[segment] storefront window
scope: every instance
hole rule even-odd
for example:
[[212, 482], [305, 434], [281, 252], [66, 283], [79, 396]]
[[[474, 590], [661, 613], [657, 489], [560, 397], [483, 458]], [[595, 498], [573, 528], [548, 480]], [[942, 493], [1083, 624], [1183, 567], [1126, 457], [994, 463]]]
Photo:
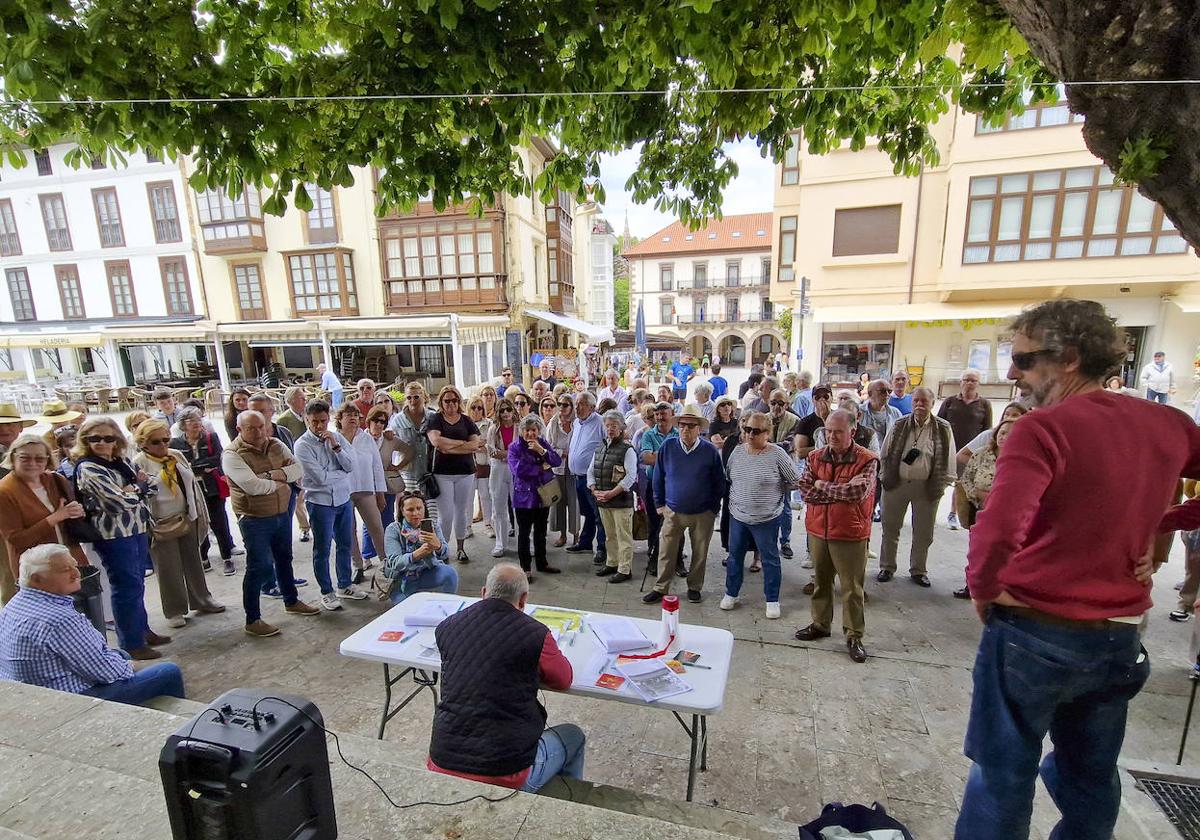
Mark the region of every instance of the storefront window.
[[870, 336], [828, 336], [823, 344], [824, 381], [828, 383], [857, 382], [862, 373], [866, 373], [873, 379], [885, 377], [891, 372], [894, 340], [890, 337]]

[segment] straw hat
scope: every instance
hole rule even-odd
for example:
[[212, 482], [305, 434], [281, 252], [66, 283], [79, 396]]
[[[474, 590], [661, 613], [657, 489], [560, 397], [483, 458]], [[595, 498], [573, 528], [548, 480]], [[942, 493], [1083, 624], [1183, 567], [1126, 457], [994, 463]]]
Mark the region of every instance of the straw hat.
[[41, 414], [35, 417], [33, 422], [46, 423], [50, 424], [76, 421], [84, 416], [82, 412], [70, 410], [61, 399], [51, 399], [44, 402]]
[[36, 425], [37, 420], [22, 418], [16, 407], [13, 403], [0, 403], [0, 424], [20, 423], [23, 429]]
[[706, 430], [709, 424], [709, 420], [705, 416], [697, 405], [693, 404], [689, 404], [684, 407], [680, 414], [676, 415], [676, 424], [680, 420], [686, 418], [698, 420], [702, 431]]

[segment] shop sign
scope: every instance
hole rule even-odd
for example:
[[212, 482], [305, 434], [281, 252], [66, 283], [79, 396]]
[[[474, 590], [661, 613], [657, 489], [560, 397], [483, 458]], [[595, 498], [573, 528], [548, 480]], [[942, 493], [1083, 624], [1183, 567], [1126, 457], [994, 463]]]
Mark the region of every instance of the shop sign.
[[1005, 324], [1008, 319], [1000, 318], [971, 318], [969, 319], [950, 319], [915, 321], [905, 321], [905, 327], [910, 329], [919, 328], [944, 328], [953, 327], [956, 323], [964, 330], [970, 330], [979, 326], [991, 326]]

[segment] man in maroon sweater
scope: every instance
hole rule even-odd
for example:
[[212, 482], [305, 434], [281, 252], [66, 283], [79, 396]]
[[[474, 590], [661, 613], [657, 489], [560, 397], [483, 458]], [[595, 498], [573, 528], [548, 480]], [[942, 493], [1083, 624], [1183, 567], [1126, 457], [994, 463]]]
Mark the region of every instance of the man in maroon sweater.
[[1013, 322], [1012, 364], [1007, 376], [1028, 388], [1037, 410], [1018, 420], [1004, 445], [991, 495], [971, 534], [966, 578], [984, 628], [975, 666], [972, 706], [964, 750], [973, 761], [956, 830], [957, 840], [1026, 839], [1044, 737], [1049, 734], [1054, 748], [1040, 764], [1041, 777], [1063, 817], [1052, 837], [1110, 838], [1119, 810], [1120, 786], [1115, 766], [1124, 736], [1127, 707], [1149, 676], [1149, 661], [1138, 640], [1138, 625], [1151, 604], [1149, 586], [1139, 578], [1139, 562], [1153, 543], [1165, 511], [1173, 500], [1179, 476], [1200, 476], [1200, 429], [1183, 412], [1103, 390], [1102, 378], [1118, 365], [1125, 348], [1110, 316], [1095, 302], [1057, 299], [1027, 310]]

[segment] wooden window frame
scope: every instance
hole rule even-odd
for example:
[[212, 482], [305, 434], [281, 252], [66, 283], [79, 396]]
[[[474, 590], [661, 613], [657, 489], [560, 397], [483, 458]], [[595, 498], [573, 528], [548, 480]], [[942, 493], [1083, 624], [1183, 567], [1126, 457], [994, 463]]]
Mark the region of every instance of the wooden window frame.
[[[781, 186], [795, 186], [799, 184], [800, 166], [800, 131], [794, 131], [787, 134], [787, 144], [785, 148], [785, 155], [782, 162], [781, 181]], [[793, 162], [789, 163], [788, 156], [794, 153]]]
[[[1098, 165], [975, 176], [969, 179], [961, 259], [963, 265], [987, 265], [1019, 262], [1064, 261], [1142, 256], [1175, 256], [1188, 253], [1189, 248], [1156, 202], [1148, 231], [1130, 231], [1127, 227], [1135, 188], [1116, 186], [1107, 167]], [[1121, 195], [1113, 233], [1094, 233], [1097, 205], [1102, 194], [1119, 191]], [[1082, 224], [1082, 233], [1063, 237], [1061, 233], [1065, 203], [1068, 195], [1087, 195]], [[1018, 197], [1022, 199], [1020, 227], [1017, 239], [999, 239], [1002, 200]], [[1054, 196], [1048, 237], [1031, 238], [1029, 232], [1034, 198]], [[969, 241], [971, 212], [975, 204], [984, 202], [991, 203], [991, 215], [987, 241]], [[1090, 184], [1067, 186], [1068, 172], [1091, 169]], [[1126, 240], [1149, 239], [1148, 252], [1122, 254]], [[1027, 185], [1023, 191], [1004, 191], [1004, 180], [1024, 177]], [[1092, 243], [1113, 240], [1113, 252], [1109, 254], [1089, 253]], [[1035, 179], [1057, 174], [1058, 187], [1034, 188]], [[1182, 250], [1158, 250], [1160, 240], [1179, 239], [1184, 242]], [[994, 179], [995, 185], [993, 192], [974, 194], [975, 184], [986, 179]], [[996, 259], [997, 248], [1019, 248], [1017, 259]], [[1060, 255], [1061, 245], [1078, 242], [1078, 255]], [[968, 259], [968, 250], [987, 248], [986, 259]], [[1028, 256], [1031, 248], [1048, 248], [1048, 256]]]
[[[186, 255], [171, 255], [158, 258], [161, 279], [163, 284], [165, 309], [168, 315], [195, 315], [194, 302], [191, 287]], [[167, 271], [167, 266], [173, 263], [178, 263], [181, 269], [183, 285], [183, 291], [186, 297], [186, 308], [177, 308], [172, 305], [173, 297]]]
[[43, 150], [39, 151], [35, 150], [34, 153], [35, 166], [39, 177], [49, 176], [53, 175], [53, 167], [49, 150]]
[[[183, 242], [183, 228], [180, 217], [178, 202], [172, 180], [146, 182], [147, 199], [156, 242], [157, 244]], [[170, 200], [170, 204], [174, 211], [174, 219], [160, 220], [156, 213], [155, 190], [166, 190]], [[173, 238], [161, 235], [160, 226], [173, 221], [176, 234]]]
[[0, 257], [21, 256], [22, 252], [20, 239], [14, 211], [13, 211], [11, 199], [0, 199]]
[[[138, 318], [138, 310], [135, 285], [129, 260], [107, 260], [104, 262], [106, 279], [110, 297], [110, 303], [114, 318]], [[124, 267], [124, 275], [128, 281], [130, 305], [132, 309], [131, 313], [118, 312], [117, 296], [113, 280], [115, 272]]]
[[[196, 220], [201, 229], [201, 235], [206, 253], [220, 254], [267, 250], [264, 221], [261, 203], [261, 195], [257, 189], [247, 186], [236, 200], [220, 189], [193, 191], [196, 207]], [[214, 234], [220, 229], [227, 231], [232, 226], [239, 235], [218, 237]], [[225, 216], [225, 203], [232, 205], [232, 215]], [[244, 234], [235, 229], [244, 225]], [[218, 215], [214, 215], [214, 198]]]
[[[674, 276], [674, 263], [659, 263], [659, 287], [660, 291], [675, 291]], [[669, 281], [664, 285], [664, 271], [669, 275]]]
[[[476, 311], [507, 308], [506, 289], [507, 281], [503, 217], [500, 213], [488, 212], [482, 218], [456, 213], [410, 216], [381, 223], [379, 227], [379, 244], [388, 310], [401, 312], [407, 309], [458, 307]], [[535, 294], [540, 293], [543, 273], [547, 270], [548, 255], [542, 251], [541, 243], [535, 243], [532, 284]], [[484, 235], [490, 239], [489, 250], [483, 250], [479, 242]], [[470, 249], [461, 248], [462, 237], [470, 237]], [[485, 269], [482, 264], [486, 255], [491, 268]], [[388, 254], [393, 242], [396, 254]], [[445, 249], [447, 237], [453, 248]]]
[[[73, 251], [73, 240], [70, 229], [69, 217], [66, 210], [65, 200], [63, 193], [55, 193], [39, 194], [39, 200], [45, 232], [47, 237], [48, 249], [55, 252]], [[56, 200], [62, 207], [63, 225], [61, 229], [64, 233], [66, 242], [65, 246], [61, 245], [55, 247], [53, 230], [50, 226], [50, 220], [47, 214], [47, 206]]]
[[[357, 316], [359, 312], [357, 285], [357, 275], [353, 266], [351, 249], [346, 248], [330, 248], [326, 249], [283, 252], [284, 267], [288, 281], [295, 317]], [[311, 260], [314, 279], [316, 274], [316, 257], [334, 256], [337, 273], [339, 307], [326, 309], [316, 308], [301, 308], [299, 303], [302, 298], [311, 297], [328, 297], [315, 289], [311, 292], [298, 292], [296, 286], [296, 278], [293, 274], [293, 260]]]
[[[62, 315], [64, 320], [82, 320], [86, 318], [86, 304], [83, 294], [77, 267], [75, 264], [59, 264], [54, 266], [55, 279], [59, 294]], [[66, 289], [68, 280], [73, 281], [75, 293], [78, 299], [78, 312], [73, 312], [70, 307]]]
[[[14, 267], [5, 269], [5, 281], [13, 313], [13, 320], [17, 322], [31, 322], [37, 320], [36, 305], [27, 267]], [[20, 311], [18, 311], [18, 296], [14, 296], [14, 287], [19, 288], [19, 283], [23, 283], [23, 292]]]
[[[123, 227], [123, 222], [116, 187], [111, 186], [91, 189], [93, 206], [101, 248], [114, 248], [125, 247], [126, 243]], [[116, 229], [119, 236], [119, 242], [105, 243], [105, 225], [101, 218], [101, 197], [110, 193], [113, 201], [113, 208], [116, 218]], [[108, 227], [112, 227], [111, 223]]]
[[[789, 283], [795, 280], [794, 264], [798, 245], [798, 216], [780, 216], [779, 225], [778, 244], [779, 250], [778, 281], [782, 283]], [[791, 242], [792, 261], [784, 261], [784, 243], [788, 238]], [[791, 230], [784, 229], [789, 221], [791, 225]]]
[[[305, 211], [304, 231], [305, 243], [314, 246], [335, 244], [340, 241], [341, 224], [340, 219], [340, 205], [336, 188], [328, 190], [322, 190], [317, 184], [309, 182], [304, 185], [314, 203], [314, 211]], [[332, 223], [332, 228], [313, 228], [312, 223], [316, 206], [316, 191], [326, 192], [330, 198], [330, 212]]]
[[[269, 320], [269, 311], [266, 291], [263, 281], [263, 267], [261, 261], [249, 261], [247, 262], [235, 262], [230, 264], [230, 275], [233, 291], [233, 296], [241, 320]], [[262, 304], [261, 309], [243, 307], [243, 300], [238, 281], [237, 269], [253, 268], [258, 290], [258, 296]]]
[[[900, 237], [903, 221], [903, 203], [890, 203], [886, 204], [839, 208], [835, 208], [834, 213], [833, 235], [831, 245], [831, 257], [838, 258], [872, 257], [883, 255], [898, 255], [900, 251]], [[862, 240], [844, 236], [843, 241], [839, 244], [839, 220], [844, 219], [843, 225], [848, 225], [852, 214], [878, 214], [895, 210], [895, 236], [894, 245], [889, 243], [883, 246], [871, 239]], [[871, 224], [870, 227], [874, 232], [881, 228], [882, 224]], [[862, 224], [856, 221], [857, 226], [861, 232]]]
[[[693, 279], [693, 284], [692, 288], [703, 289], [710, 288], [708, 273], [708, 265], [707, 261], [697, 261], [692, 263]], [[698, 271], [703, 277], [703, 285], [697, 282], [699, 278]]]

